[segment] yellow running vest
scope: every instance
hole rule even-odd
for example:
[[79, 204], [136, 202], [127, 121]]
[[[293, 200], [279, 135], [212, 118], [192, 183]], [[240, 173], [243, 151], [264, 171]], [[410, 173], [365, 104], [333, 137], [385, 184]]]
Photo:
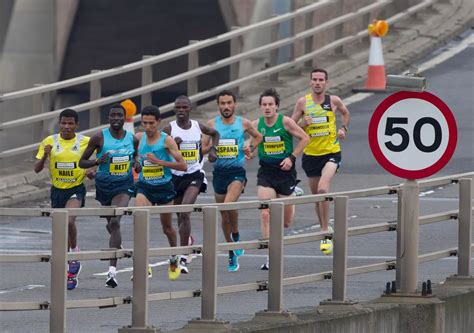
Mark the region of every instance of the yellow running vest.
[[331, 108], [330, 95], [326, 95], [323, 104], [315, 104], [310, 93], [305, 96], [305, 107], [304, 116], [310, 116], [312, 119], [312, 123], [305, 128], [305, 132], [309, 135], [310, 141], [304, 150], [304, 154], [314, 156], [326, 155], [332, 153], [336, 153], [340, 151], [339, 141], [337, 135], [336, 119], [334, 111]]
[[36, 156], [37, 159], [41, 159], [44, 154], [44, 146], [51, 145], [52, 149], [49, 158], [49, 168], [51, 176], [52, 185], [57, 188], [62, 189], [68, 189], [79, 185], [83, 183], [86, 171], [87, 170], [79, 168], [79, 160], [89, 141], [89, 137], [78, 134], [71, 140], [62, 139], [58, 133], [47, 137], [42, 141]]

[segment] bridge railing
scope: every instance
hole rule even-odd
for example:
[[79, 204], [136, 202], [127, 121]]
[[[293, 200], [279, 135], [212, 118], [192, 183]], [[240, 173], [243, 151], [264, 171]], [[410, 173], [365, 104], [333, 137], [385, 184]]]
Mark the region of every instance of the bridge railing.
[[[452, 256], [458, 256], [457, 276], [464, 277], [471, 275], [471, 252], [474, 246], [471, 242], [472, 220], [472, 180], [474, 172], [424, 180], [414, 184], [416, 189], [451, 184], [459, 184], [459, 209], [418, 217], [418, 212], [407, 211], [406, 207], [413, 204], [418, 207], [419, 195], [407, 195], [406, 184], [393, 185], [367, 189], [262, 201], [253, 201], [219, 204], [206, 204], [154, 207], [56, 209], [0, 208], [0, 216], [52, 216], [52, 252], [29, 254], [0, 254], [0, 263], [35, 262], [51, 262], [51, 294], [49, 302], [0, 302], [0, 311], [33, 310], [50, 310], [50, 332], [66, 332], [66, 309], [115, 306], [132, 303], [132, 323], [130, 329], [148, 327], [148, 302], [201, 296], [201, 318], [194, 323], [219, 323], [216, 318], [216, 295], [255, 290], [268, 290], [268, 302], [267, 313], [284, 315], [282, 294], [283, 286], [314, 282], [332, 278], [332, 298], [326, 302], [341, 304], [348, 303], [346, 292], [346, 276], [385, 270], [396, 270], [397, 289], [405, 293], [416, 293], [418, 264]], [[133, 257], [133, 292], [132, 296], [77, 300], [67, 300], [65, 268], [68, 260], [94, 260], [119, 259]], [[81, 216], [110, 216], [133, 215], [134, 234], [133, 249], [115, 249], [96, 251], [67, 252], [68, 215]], [[148, 294], [147, 266], [149, 257], [183, 254], [188, 254], [202, 250], [203, 256], [201, 289]], [[203, 245], [169, 248], [149, 248], [149, 224], [150, 214], [157, 214], [167, 212], [202, 212], [203, 224]], [[217, 253], [241, 248], [246, 249], [269, 249], [270, 267], [267, 280], [222, 287], [217, 287]], [[270, 239], [218, 244], [218, 211], [270, 208]], [[285, 278], [283, 274], [283, 247], [291, 245], [318, 241], [330, 238], [334, 239], [333, 270], [329, 271]], [[283, 237], [283, 209], [286, 204], [307, 204], [334, 200], [334, 232], [317, 232]], [[396, 259], [368, 265], [347, 268], [347, 238], [351, 236], [392, 231], [397, 231]], [[349, 199], [394, 194], [398, 195], [397, 221], [348, 228], [347, 223]], [[447, 220], [458, 220], [458, 247], [418, 255], [418, 226]], [[128, 332], [126, 327], [120, 332]]]
[[[279, 72], [292, 68], [300, 68], [324, 54], [348, 45], [367, 36], [366, 28], [372, 13], [386, 8], [394, 0], [377, 0], [373, 3], [318, 25], [306, 24], [304, 30], [289, 37], [278, 39], [278, 28], [281, 23], [305, 17], [306, 20], [318, 10], [336, 2], [332, 0], [322, 0], [316, 3], [305, 6], [289, 13], [273, 17], [267, 20], [244, 27], [236, 28], [231, 31], [205, 40], [199, 41], [178, 49], [155, 56], [143, 56], [143, 60], [103, 71], [93, 70], [91, 74], [23, 90], [0, 95], [0, 103], [34, 97], [34, 115], [0, 123], [0, 131], [32, 124], [35, 126], [31, 137], [34, 143], [8, 149], [0, 153], [0, 159], [35, 151], [41, 138], [46, 134], [46, 122], [58, 117], [63, 109], [51, 110], [51, 98], [61, 89], [88, 83], [90, 92], [90, 101], [76, 105], [67, 106], [79, 112], [89, 111], [90, 128], [80, 133], [90, 135], [105, 127], [100, 125], [100, 107], [129, 98], [140, 96], [142, 105], [151, 105], [151, 93], [184, 81], [188, 82], [188, 95], [194, 103], [215, 95], [219, 90], [236, 88], [243, 84], [265, 77], [276, 80]], [[141, 70], [141, 85], [134, 89], [108, 96], [101, 96], [102, 80], [137, 70]], [[188, 56], [188, 71], [153, 83], [153, 65], [181, 56]], [[198, 66], [199, 50], [230, 40], [230, 56], [207, 65]], [[203, 91], [198, 88], [197, 81], [199, 76], [221, 68], [229, 65], [231, 76], [229, 82]], [[273, 38], [270, 42], [250, 50], [245, 51], [240, 47], [242, 35], [268, 27], [272, 29]], [[243, 77], [238, 76], [238, 66], [241, 61], [270, 53], [270, 62], [268, 68]], [[341, 28], [334, 41], [318, 49], [312, 49], [312, 36], [335, 27]], [[305, 43], [303, 55], [297, 57], [293, 55], [287, 62], [277, 63], [279, 49], [284, 46], [293, 46], [304, 39]], [[436, 0], [425, 0], [387, 19], [391, 25], [433, 4]], [[353, 24], [354, 19], [364, 19], [360, 32], [347, 36], [342, 35], [342, 25]], [[160, 106], [161, 112], [167, 112], [172, 110], [174, 104]], [[136, 115], [133, 121], [138, 121], [140, 116]]]

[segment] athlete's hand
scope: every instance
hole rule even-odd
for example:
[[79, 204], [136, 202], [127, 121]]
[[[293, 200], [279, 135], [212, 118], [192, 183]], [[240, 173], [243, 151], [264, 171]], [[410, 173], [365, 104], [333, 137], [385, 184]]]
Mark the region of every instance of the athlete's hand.
[[243, 153], [244, 153], [246, 161], [247, 160], [251, 160], [253, 158], [251, 148], [248, 146], [243, 146], [242, 149]]
[[138, 173], [140, 173], [142, 169], [142, 167], [139, 161], [135, 160], [134, 160], [133, 164], [134, 170]]
[[213, 145], [210, 150], [208, 154], [208, 158], [209, 162], [213, 163], [214, 162], [217, 160], [216, 148]]
[[288, 157], [287, 156], [280, 164], [281, 170], [286, 171], [290, 170], [293, 164], [290, 158]]
[[108, 152], [106, 153], [100, 157], [101, 158], [96, 159], [96, 164], [98, 165], [102, 164], [107, 163], [107, 162], [109, 158], [110, 154]]
[[150, 163], [157, 164], [161, 164], [161, 160], [156, 157], [153, 153], [147, 153], [146, 158], [146, 160], [150, 162]]
[[95, 178], [96, 173], [97, 169], [98, 168], [94, 167], [92, 168], [86, 169], [86, 177], [91, 180]]
[[44, 155], [47, 156], [51, 153], [52, 147], [52, 145], [45, 145], [44, 148]]
[[338, 132], [337, 135], [340, 141], [346, 140], [345, 139], [346, 135], [346, 131], [345, 133], [344, 129], [340, 128], [339, 130], [338, 128]]
[[179, 137], [175, 137], [174, 139], [178, 146], [179, 148], [179, 145], [184, 141]]
[[304, 116], [304, 121], [305, 127], [311, 125], [312, 123], [312, 117], [307, 115], [308, 116]]

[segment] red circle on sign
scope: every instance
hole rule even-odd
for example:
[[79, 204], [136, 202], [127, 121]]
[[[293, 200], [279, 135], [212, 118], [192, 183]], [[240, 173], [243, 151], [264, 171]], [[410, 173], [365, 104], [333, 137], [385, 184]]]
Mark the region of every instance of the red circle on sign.
[[[451, 158], [455, 150], [457, 142], [457, 128], [455, 119], [450, 109], [443, 101], [433, 94], [426, 92], [416, 92], [402, 91], [393, 94], [381, 102], [376, 109], [370, 120], [368, 134], [369, 144], [373, 154], [378, 163], [387, 171], [396, 176], [408, 179], [418, 179], [428, 177], [434, 174], [443, 168]], [[443, 115], [448, 125], [449, 137], [446, 150], [438, 160], [430, 166], [419, 170], [411, 170], [400, 168], [387, 159], [380, 148], [377, 134], [378, 126], [383, 115], [391, 105], [405, 99], [421, 99], [435, 106]]]

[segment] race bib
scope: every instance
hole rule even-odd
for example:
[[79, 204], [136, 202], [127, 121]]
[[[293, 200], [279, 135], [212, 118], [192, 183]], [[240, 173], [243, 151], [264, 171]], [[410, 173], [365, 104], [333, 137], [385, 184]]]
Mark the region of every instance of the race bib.
[[57, 175], [56, 180], [60, 182], [71, 183], [75, 182], [76, 181], [76, 177], [74, 173], [74, 169], [76, 169], [76, 163], [74, 162], [56, 162], [55, 164], [55, 168], [57, 171]]
[[199, 154], [198, 148], [198, 144], [196, 143], [181, 143], [179, 147], [179, 149], [183, 157], [187, 164], [193, 164], [198, 162]]
[[119, 176], [127, 174], [129, 170], [130, 166], [130, 157], [128, 156], [121, 156], [117, 157], [112, 157], [109, 169], [110, 174], [113, 175], [117, 175]]
[[154, 164], [145, 160], [143, 163], [142, 173], [144, 178], [148, 180], [160, 179], [164, 177], [164, 169], [162, 165]]
[[265, 137], [264, 148], [263, 146], [265, 154], [270, 155], [274, 155], [283, 154], [285, 151], [285, 145], [280, 136], [275, 136], [271, 137]]
[[318, 117], [312, 117], [312, 124], [308, 126], [308, 130], [307, 132], [310, 137], [316, 137], [327, 136], [330, 134], [329, 127], [329, 118], [326, 116], [320, 116]]
[[237, 139], [220, 139], [217, 148], [217, 154], [218, 158], [232, 159], [237, 157], [238, 155], [238, 146], [236, 140]]

